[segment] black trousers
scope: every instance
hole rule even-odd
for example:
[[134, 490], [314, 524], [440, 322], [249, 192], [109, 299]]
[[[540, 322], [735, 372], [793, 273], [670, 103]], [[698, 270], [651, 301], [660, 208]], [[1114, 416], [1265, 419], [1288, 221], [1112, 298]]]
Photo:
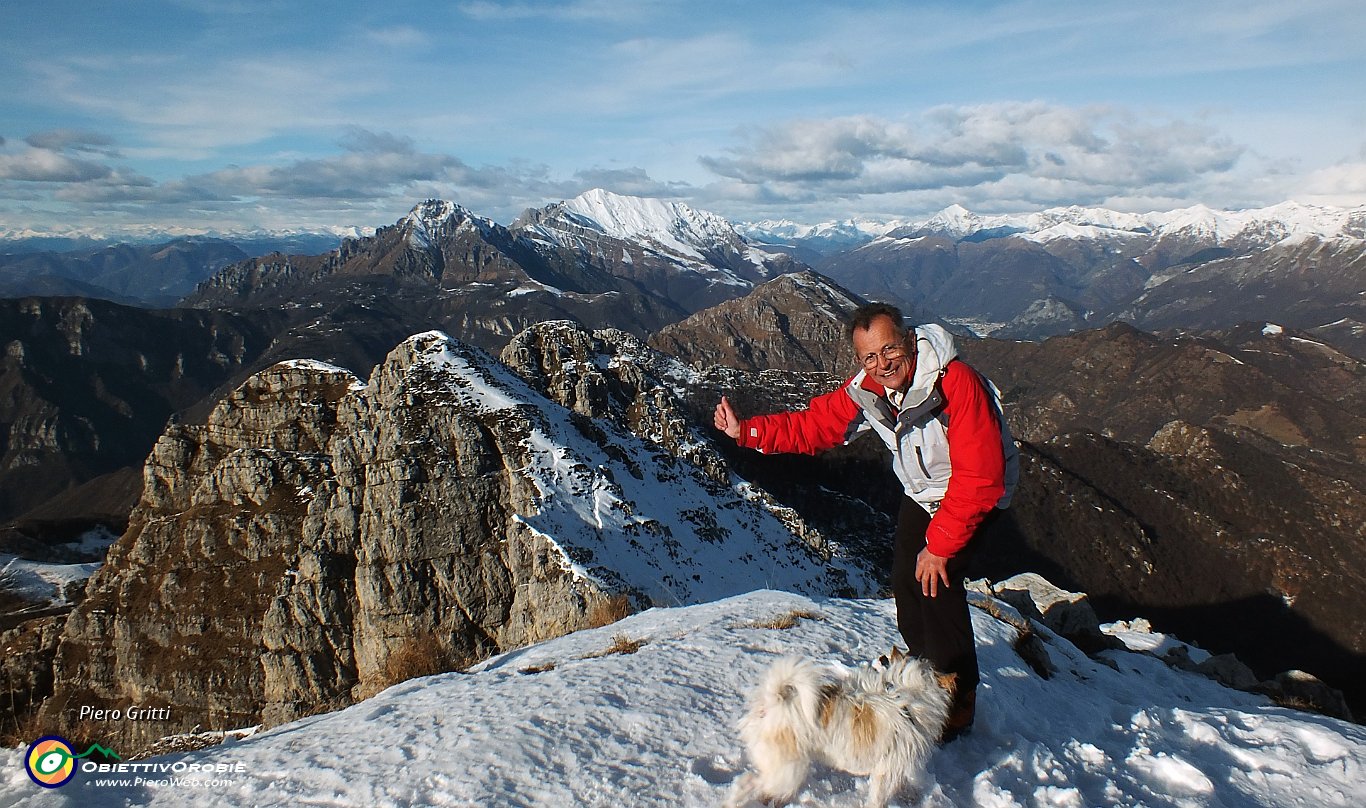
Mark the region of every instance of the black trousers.
[[916, 560], [920, 551], [926, 547], [926, 532], [931, 516], [913, 499], [903, 496], [896, 533], [891, 584], [896, 603], [898, 627], [911, 655], [928, 659], [940, 673], [958, 675], [958, 693], [971, 693], [981, 681], [970, 615], [963, 582], [984, 533], [999, 517], [1000, 511], [995, 509], [988, 515], [964, 549], [948, 560], [947, 569], [950, 584], [946, 587], [940, 581], [937, 597], [926, 597], [915, 577]]

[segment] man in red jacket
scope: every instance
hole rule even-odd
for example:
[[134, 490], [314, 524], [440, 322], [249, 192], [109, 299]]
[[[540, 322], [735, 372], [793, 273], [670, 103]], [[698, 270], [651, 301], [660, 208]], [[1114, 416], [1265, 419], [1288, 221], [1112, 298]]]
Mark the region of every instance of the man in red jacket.
[[995, 386], [958, 358], [951, 334], [935, 324], [906, 329], [899, 309], [885, 304], [870, 304], [856, 311], [847, 330], [863, 369], [834, 391], [812, 399], [807, 409], [740, 420], [724, 396], [715, 410], [714, 425], [742, 446], [767, 453], [791, 452], [814, 454], [847, 442], [862, 431], [874, 430], [891, 451], [893, 468], [904, 489], [895, 540], [892, 579], [899, 628], [912, 654], [928, 658], [940, 672], [957, 674], [957, 691], [944, 738], [949, 741], [972, 727], [979, 672], [963, 577], [976, 547], [975, 537], [1008, 506], [1018, 477], [1018, 455], [1005, 422]]

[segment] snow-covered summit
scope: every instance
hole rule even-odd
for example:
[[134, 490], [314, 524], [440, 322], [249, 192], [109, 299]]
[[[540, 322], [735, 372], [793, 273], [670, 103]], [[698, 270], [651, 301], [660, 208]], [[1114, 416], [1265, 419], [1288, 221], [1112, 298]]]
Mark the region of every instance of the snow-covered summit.
[[653, 198], [620, 195], [601, 189], [593, 189], [576, 197], [524, 215], [519, 221], [522, 227], [550, 241], [575, 247], [585, 235], [604, 236], [626, 242], [644, 243], [701, 262], [721, 250], [744, 250], [748, 243], [728, 221], [715, 213], [695, 209], [683, 203]]
[[[0, 752], [0, 805], [28, 808], [44, 806], [182, 806], [290, 806], [321, 801], [338, 806], [716, 806], [746, 765], [735, 727], [747, 693], [777, 657], [794, 654], [850, 666], [870, 662], [899, 640], [892, 601], [816, 599], [782, 592], [761, 591], [690, 607], [652, 609], [611, 625], [570, 635], [495, 657], [468, 671], [409, 680], [342, 711], [302, 719], [241, 740], [197, 752], [152, 758], [143, 763], [226, 768], [203, 787], [156, 787], [154, 773], [102, 785], [86, 772], [59, 790], [40, 789], [25, 776], [21, 749]], [[982, 672], [977, 724], [971, 734], [934, 752], [924, 793], [903, 795], [897, 805], [952, 806], [1359, 806], [1366, 800], [1366, 731], [1358, 725], [1274, 706], [1266, 698], [1225, 688], [1200, 675], [1176, 670], [1148, 653], [1108, 650], [1095, 660], [1036, 623], [1055, 673], [1043, 680], [1014, 651], [1017, 628], [973, 608]], [[852, 808], [863, 803], [864, 779], [820, 768], [798, 798], [797, 804]], [[1130, 626], [1116, 633], [1131, 647], [1147, 647]]]
[[707, 211], [696, 210], [682, 203], [653, 198], [625, 196], [598, 189], [594, 189], [563, 203], [564, 212], [582, 217], [584, 225], [624, 240], [649, 238], [683, 251], [729, 243], [737, 234], [733, 226], [724, 218]]
[[987, 231], [1012, 234], [1033, 241], [1048, 241], [1063, 237], [1085, 240], [1112, 238], [1127, 240], [1141, 236], [1157, 241], [1167, 237], [1193, 239], [1221, 245], [1239, 238], [1254, 246], [1268, 246], [1288, 239], [1312, 237], [1322, 239], [1365, 238], [1366, 208], [1342, 209], [1288, 202], [1265, 208], [1223, 212], [1201, 205], [1170, 211], [1135, 214], [1106, 209], [1072, 206], [1025, 214], [978, 214], [954, 204], [925, 220], [902, 229], [908, 235], [938, 234], [960, 239]]
[[464, 226], [475, 227], [479, 232], [487, 234], [498, 227], [493, 221], [485, 217], [478, 216], [462, 206], [449, 201], [437, 199], [429, 199], [414, 206], [399, 224], [411, 226], [410, 239], [415, 246], [426, 247], [436, 243], [440, 232]]
[[540, 246], [572, 250], [603, 263], [631, 266], [643, 260], [678, 271], [706, 276], [712, 284], [746, 287], [791, 268], [793, 261], [786, 255], [749, 242], [729, 221], [719, 215], [678, 202], [617, 194], [596, 188], [572, 199], [524, 212], [509, 228]]

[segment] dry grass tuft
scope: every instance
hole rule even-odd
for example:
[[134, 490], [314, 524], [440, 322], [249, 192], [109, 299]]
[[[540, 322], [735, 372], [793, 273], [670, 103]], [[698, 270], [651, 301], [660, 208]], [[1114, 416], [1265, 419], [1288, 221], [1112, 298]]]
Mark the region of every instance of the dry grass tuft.
[[616, 654], [633, 654], [646, 644], [648, 640], [634, 640], [623, 634], [618, 634], [613, 637], [612, 645], [602, 651], [585, 656], [584, 658], [598, 658]]
[[824, 620], [822, 616], [814, 612], [803, 610], [792, 610], [769, 619], [757, 621], [747, 624], [746, 627], [765, 629], [784, 630], [793, 628], [802, 620]]
[[632, 614], [634, 610], [630, 599], [627, 595], [619, 594], [596, 603], [587, 611], [586, 618], [589, 628], [597, 628], [617, 622]]
[[26, 746], [46, 733], [40, 731], [36, 709], [21, 711], [18, 715], [12, 710], [5, 713], [0, 721], [0, 747], [9, 748]]
[[519, 669], [519, 673], [524, 674], [535, 674], [550, 671], [556, 669], [556, 663], [552, 662], [548, 662], [539, 665], [535, 665], [524, 667]]
[[382, 677], [386, 687], [415, 678], [447, 672], [462, 670], [477, 660], [452, 653], [433, 631], [406, 637], [402, 645], [385, 660]]

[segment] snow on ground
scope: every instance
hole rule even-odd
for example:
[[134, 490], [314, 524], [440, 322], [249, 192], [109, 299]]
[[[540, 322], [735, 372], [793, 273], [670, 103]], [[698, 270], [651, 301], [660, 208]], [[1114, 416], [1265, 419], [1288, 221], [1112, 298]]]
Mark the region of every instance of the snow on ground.
[[[716, 806], [744, 765], [734, 728], [746, 692], [775, 658], [790, 652], [857, 665], [886, 651], [898, 637], [889, 600], [827, 600], [765, 590], [702, 605], [645, 611], [614, 625], [578, 633], [495, 657], [471, 671], [410, 680], [346, 710], [301, 720], [213, 749], [152, 759], [161, 764], [242, 764], [230, 785], [189, 786], [103, 785], [85, 772], [63, 788], [44, 791], [28, 780], [16, 749], [0, 753], [0, 806], [355, 806]], [[983, 674], [975, 732], [938, 751], [931, 763], [932, 782], [922, 795], [902, 795], [901, 806], [1358, 806], [1366, 803], [1366, 728], [1274, 706], [1261, 697], [1230, 690], [1198, 675], [1174, 670], [1147, 654], [1112, 650], [1097, 662], [1040, 627], [1058, 674], [1042, 680], [1010, 648], [1016, 630], [974, 609]], [[796, 804], [840, 808], [861, 804], [863, 779], [819, 769]], [[815, 614], [786, 629], [763, 624], [794, 611]], [[644, 643], [633, 653], [608, 653], [621, 639]]]
[[[75, 563], [68, 564], [34, 561], [7, 554], [0, 553], [0, 580], [4, 588], [32, 603], [66, 604], [65, 590], [69, 584], [88, 580], [103, 562]], [[62, 547], [76, 557], [100, 556], [118, 537], [101, 525], [87, 532]]]

